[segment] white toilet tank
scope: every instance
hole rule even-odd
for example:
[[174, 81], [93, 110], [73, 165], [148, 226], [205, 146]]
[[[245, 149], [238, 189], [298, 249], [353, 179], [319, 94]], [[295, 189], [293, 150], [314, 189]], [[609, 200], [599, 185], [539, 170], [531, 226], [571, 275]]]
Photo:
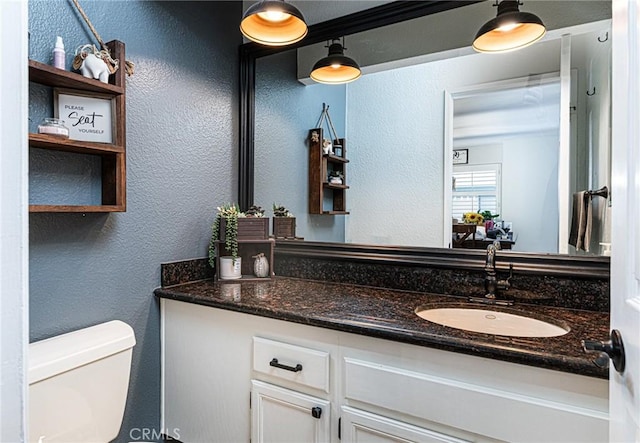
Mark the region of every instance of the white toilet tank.
[[29, 344], [29, 363], [29, 442], [83, 442], [109, 442], [117, 437], [122, 423], [129, 382], [132, 352], [135, 341], [134, 331], [127, 323], [115, 320]]

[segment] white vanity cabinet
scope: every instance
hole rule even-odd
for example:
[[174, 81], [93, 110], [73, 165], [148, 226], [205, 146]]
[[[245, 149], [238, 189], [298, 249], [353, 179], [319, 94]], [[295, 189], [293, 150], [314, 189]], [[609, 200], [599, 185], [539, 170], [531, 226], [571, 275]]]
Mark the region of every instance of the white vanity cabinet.
[[252, 400], [252, 420], [251, 441], [263, 443], [270, 442], [299, 442], [318, 443], [330, 441], [330, 402], [295, 391], [259, 381], [253, 379], [251, 396]]
[[[335, 359], [339, 332], [303, 326], [287, 322], [161, 298], [163, 369], [162, 373], [163, 393], [162, 429], [171, 436], [185, 443], [217, 442], [224, 443], [247, 442], [322, 442], [337, 441], [337, 411], [334, 405], [333, 381], [335, 377]], [[278, 365], [294, 369], [299, 363], [303, 370], [293, 371], [270, 365], [275, 357]]]
[[608, 382], [604, 380], [336, 331], [161, 298], [163, 334], [163, 431], [183, 442], [359, 442], [484, 442], [507, 441], [532, 442], [604, 442], [608, 437]]
[[[253, 378], [251, 382], [251, 441], [260, 443], [273, 442], [302, 442], [317, 443], [330, 441], [331, 405], [329, 400], [330, 388], [330, 356], [329, 352], [292, 344], [279, 340], [268, 339], [258, 336], [253, 336]], [[270, 380], [269, 384], [259, 379]], [[311, 394], [318, 394], [324, 398]]]

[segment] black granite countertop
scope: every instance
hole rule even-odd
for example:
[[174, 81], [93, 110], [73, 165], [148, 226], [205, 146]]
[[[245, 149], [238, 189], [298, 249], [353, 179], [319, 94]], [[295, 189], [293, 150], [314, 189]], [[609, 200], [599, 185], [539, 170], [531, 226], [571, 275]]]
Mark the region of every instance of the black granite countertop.
[[529, 316], [541, 318], [550, 317], [569, 327], [570, 331], [563, 336], [547, 338], [513, 338], [465, 331], [432, 323], [417, 316], [414, 311], [417, 306], [428, 305], [454, 306], [466, 300], [462, 298], [441, 295], [281, 277], [261, 282], [222, 283], [209, 280], [155, 289], [155, 296], [250, 314], [422, 346], [600, 378], [608, 378], [608, 370], [599, 368], [592, 362], [594, 356], [586, 354], [581, 347], [581, 339], [607, 340], [609, 330], [609, 317], [608, 313], [523, 304], [504, 309], [510, 311], [525, 311]]

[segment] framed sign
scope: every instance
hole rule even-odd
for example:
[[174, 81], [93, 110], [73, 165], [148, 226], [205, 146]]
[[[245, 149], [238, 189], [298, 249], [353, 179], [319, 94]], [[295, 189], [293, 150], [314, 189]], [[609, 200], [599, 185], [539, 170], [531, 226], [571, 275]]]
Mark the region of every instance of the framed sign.
[[458, 150], [453, 150], [453, 164], [468, 164], [468, 149], [456, 149]]
[[54, 88], [54, 107], [55, 117], [64, 121], [64, 125], [69, 129], [69, 139], [83, 141], [106, 143], [113, 144], [114, 136], [114, 98], [105, 94], [93, 93], [64, 89]]

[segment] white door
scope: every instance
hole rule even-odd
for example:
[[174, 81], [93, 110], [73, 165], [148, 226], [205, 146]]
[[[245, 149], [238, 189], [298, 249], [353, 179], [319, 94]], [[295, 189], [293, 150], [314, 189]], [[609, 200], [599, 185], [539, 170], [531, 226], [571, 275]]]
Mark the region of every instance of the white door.
[[612, 112], [612, 242], [611, 277], [611, 327], [620, 331], [625, 348], [626, 367], [621, 374], [612, 367], [610, 374], [610, 441], [615, 442], [640, 442], [640, 231], [640, 113], [640, 65], [639, 6], [637, 0], [613, 0], [612, 51], [612, 89], [613, 93]]
[[28, 150], [27, 140], [28, 126], [28, 72], [27, 68], [28, 12], [27, 1], [0, 1], [0, 52], [4, 61], [0, 74], [0, 143], [0, 321], [1, 328], [0, 365], [0, 442], [26, 440], [27, 425], [26, 408], [28, 400], [27, 366], [28, 322], [28, 284], [29, 280], [28, 263]]
[[252, 380], [251, 405], [252, 422], [251, 439], [252, 443], [279, 443], [283, 442], [300, 443], [330, 442], [330, 405], [328, 401], [259, 381]]
[[364, 411], [344, 406], [342, 410], [341, 423], [341, 442], [346, 443], [410, 443], [414, 442], [427, 443], [464, 443], [469, 441], [456, 438], [443, 434]]

